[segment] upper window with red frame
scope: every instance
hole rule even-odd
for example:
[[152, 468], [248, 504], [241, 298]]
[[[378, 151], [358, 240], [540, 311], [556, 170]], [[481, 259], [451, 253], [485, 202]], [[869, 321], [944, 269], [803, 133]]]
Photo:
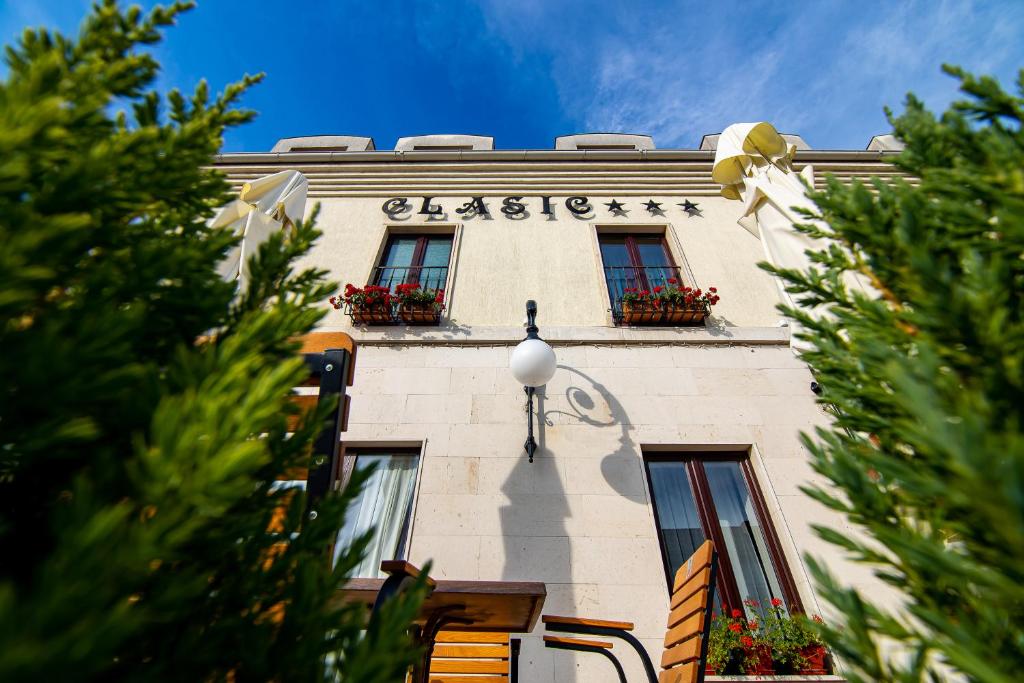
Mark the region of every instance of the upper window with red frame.
[[429, 234], [425, 235], [405, 234], [396, 234], [390, 236], [384, 250], [380, 263], [375, 272], [372, 284], [387, 287], [393, 290], [395, 285], [404, 284], [419, 284], [422, 289], [444, 290], [447, 279], [453, 241], [452, 234]]
[[604, 272], [613, 314], [617, 323], [622, 321], [622, 297], [629, 291], [652, 291], [682, 282], [680, 271], [673, 260], [664, 236], [660, 234], [600, 234], [599, 240]]

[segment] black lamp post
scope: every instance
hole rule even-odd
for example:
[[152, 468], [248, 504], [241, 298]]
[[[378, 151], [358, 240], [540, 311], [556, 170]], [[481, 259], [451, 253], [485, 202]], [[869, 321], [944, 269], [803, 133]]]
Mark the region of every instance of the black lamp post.
[[528, 434], [524, 447], [532, 464], [537, 445], [533, 433], [533, 401], [535, 389], [546, 384], [554, 374], [557, 362], [553, 349], [539, 337], [539, 330], [536, 324], [537, 305], [535, 301], [529, 300], [526, 305], [527, 318], [526, 337], [513, 351], [510, 358], [510, 367], [514, 376], [524, 385], [524, 390], [527, 396]]

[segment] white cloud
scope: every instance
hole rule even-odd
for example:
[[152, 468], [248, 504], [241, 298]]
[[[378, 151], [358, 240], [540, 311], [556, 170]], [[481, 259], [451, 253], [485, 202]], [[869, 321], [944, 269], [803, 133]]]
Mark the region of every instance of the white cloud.
[[730, 123], [748, 120], [769, 120], [785, 131], [802, 134], [814, 146], [861, 148], [871, 136], [887, 129], [881, 109], [887, 104], [898, 109], [906, 92], [913, 89], [933, 108], [943, 108], [954, 94], [955, 83], [938, 72], [941, 62], [961, 63], [970, 70], [998, 73], [1008, 85], [1024, 58], [1019, 36], [1024, 35], [1024, 3], [985, 3], [949, 0], [939, 2], [873, 3], [824, 2], [786, 5], [752, 2], [729, 6], [678, 3], [656, 6], [617, 3], [607, 6], [532, 2], [522, 7], [491, 0], [484, 2], [488, 29], [515, 50], [534, 50], [548, 54], [564, 112], [588, 131], [620, 131], [652, 134], [660, 147], [696, 146], [702, 134], [717, 132]]

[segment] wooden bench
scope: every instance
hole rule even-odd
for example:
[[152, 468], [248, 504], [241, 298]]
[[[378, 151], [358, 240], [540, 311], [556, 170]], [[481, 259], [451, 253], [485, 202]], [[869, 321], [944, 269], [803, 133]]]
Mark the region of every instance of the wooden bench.
[[464, 632], [442, 631], [437, 634], [432, 654], [428, 679], [429, 683], [515, 683], [517, 679], [517, 663], [520, 640], [512, 639], [506, 632]]
[[[708, 540], [677, 570], [669, 603], [669, 613], [659, 674], [655, 675], [655, 670], [645, 649], [632, 633], [634, 626], [631, 622], [624, 622], [546, 615], [541, 618], [548, 630], [561, 632], [618, 638], [629, 644], [639, 655], [649, 683], [703, 683], [706, 665], [708, 643], [713, 605], [712, 599], [717, 570], [717, 555], [713, 542]], [[611, 643], [600, 641], [544, 636], [545, 646], [555, 648], [602, 654], [613, 662], [621, 682], [626, 683], [621, 665], [611, 653]]]

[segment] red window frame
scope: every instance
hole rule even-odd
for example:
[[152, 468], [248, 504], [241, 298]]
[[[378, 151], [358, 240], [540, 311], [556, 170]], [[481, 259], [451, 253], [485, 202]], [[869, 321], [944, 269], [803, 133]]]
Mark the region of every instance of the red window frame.
[[[665, 267], [674, 269], [678, 271], [678, 267], [675, 263], [664, 233], [657, 235], [668, 263], [660, 264], [653, 264], [648, 266], [643, 263], [639, 248], [636, 240], [637, 236], [650, 238], [651, 234], [635, 233], [621, 233], [607, 232], [598, 234], [599, 247], [603, 238], [624, 238], [626, 250], [630, 263], [637, 277], [637, 286], [642, 289], [651, 289], [651, 285], [647, 278], [645, 269], [649, 267]], [[602, 264], [608, 269], [608, 264]]]
[[[445, 266], [446, 269], [450, 267], [451, 251], [454, 247], [454, 235], [441, 233], [433, 234], [411, 234], [395, 233], [388, 235], [384, 250], [381, 255], [381, 261], [386, 256], [393, 241], [397, 239], [416, 237], [416, 243], [406, 277], [403, 283], [391, 282], [392, 286], [396, 284], [419, 284], [421, 272], [429, 239], [447, 239], [451, 244], [449, 251], [449, 264]], [[375, 286], [381, 283], [383, 270], [388, 267], [378, 260], [374, 282]], [[391, 268], [401, 268], [401, 266], [395, 266]]]
[[719, 553], [719, 578], [716, 594], [729, 610], [744, 608], [735, 575], [718, 519], [709, 483], [703, 466], [703, 462], [738, 462], [768, 548], [770, 560], [778, 578], [788, 611], [800, 613], [804, 611], [795, 583], [755, 474], [750, 463], [749, 454], [733, 452], [683, 452], [685, 453], [644, 454], [644, 466], [657, 534], [665, 569], [668, 589], [671, 595], [674, 568], [669, 566], [669, 554], [666, 548], [649, 468], [649, 462], [680, 462], [685, 464], [698, 514], [705, 537], [713, 540]]

